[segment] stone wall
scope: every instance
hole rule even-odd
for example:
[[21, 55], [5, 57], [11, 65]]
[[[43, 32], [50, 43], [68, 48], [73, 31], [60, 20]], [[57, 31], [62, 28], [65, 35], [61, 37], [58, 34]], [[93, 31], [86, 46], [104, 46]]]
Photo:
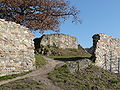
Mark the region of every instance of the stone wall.
[[40, 45], [47, 46], [51, 46], [59, 48], [64, 48], [62, 49], [69, 48], [78, 49], [78, 45], [77, 40], [75, 37], [64, 34], [46, 34], [48, 35], [43, 35], [41, 38], [41, 40]]
[[91, 49], [93, 53], [94, 60], [96, 65], [101, 67], [107, 70], [109, 70], [113, 72], [118, 73], [120, 71], [119, 69], [120, 65], [120, 61], [117, 59], [120, 58], [120, 39], [112, 38], [112, 36], [109, 36], [102, 33], [98, 33], [100, 34], [95, 34], [93, 37], [93, 47]]
[[35, 62], [34, 53], [34, 49], [33, 34], [28, 31], [28, 29], [20, 25], [13, 22], [9, 22], [2, 19], [0, 19], [0, 76], [11, 74], [14, 74], [19, 73], [25, 71], [33, 70], [35, 68], [34, 66]]

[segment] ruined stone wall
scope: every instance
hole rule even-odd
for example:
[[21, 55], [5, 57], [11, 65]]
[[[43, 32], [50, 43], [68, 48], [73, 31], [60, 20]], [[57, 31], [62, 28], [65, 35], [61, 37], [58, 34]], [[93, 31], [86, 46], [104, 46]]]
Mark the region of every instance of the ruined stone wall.
[[84, 69], [88, 67], [89, 65], [93, 65], [92, 64], [91, 60], [87, 59], [78, 59], [80, 60], [67, 61], [67, 66], [71, 73], [79, 72]]
[[47, 35], [43, 35], [41, 38], [40, 46], [41, 45], [46, 46], [50, 46], [66, 49], [64, 48], [69, 48], [78, 49], [78, 44], [76, 38], [68, 35], [62, 34], [49, 34]]
[[19, 73], [25, 71], [33, 70], [35, 68], [34, 66], [35, 62], [34, 53], [34, 49], [33, 34], [28, 31], [28, 29], [13, 22], [9, 22], [2, 19], [0, 19], [0, 76], [11, 74], [14, 74]]
[[119, 71], [120, 64], [118, 63], [120, 63], [118, 59], [119, 57], [120, 59], [120, 39], [112, 38], [112, 36], [109, 36], [101, 33], [99, 34], [95, 34], [93, 37], [93, 47], [92, 49], [93, 55], [95, 62], [96, 65], [101, 67], [107, 70], [111, 70], [113, 72], [118, 73]]

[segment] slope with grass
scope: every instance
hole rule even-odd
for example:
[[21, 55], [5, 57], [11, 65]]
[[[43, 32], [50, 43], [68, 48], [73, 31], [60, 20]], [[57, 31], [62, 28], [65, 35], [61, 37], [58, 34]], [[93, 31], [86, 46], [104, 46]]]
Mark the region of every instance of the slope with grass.
[[47, 62], [43, 57], [41, 54], [35, 54], [35, 60], [36, 58], [35, 62], [36, 68], [39, 68], [46, 64]]
[[56, 69], [52, 72], [49, 75], [49, 79], [51, 79], [55, 85], [56, 85], [66, 90], [120, 90], [120, 77], [114, 74], [109, 72], [97, 67], [97, 66], [90, 65], [90, 66], [83, 70], [81, 70], [81, 71], [74, 74], [71, 74], [67, 67], [67, 65], [65, 65]]
[[85, 50], [85, 49], [80, 46], [79, 47], [78, 49], [67, 48], [65, 49], [60, 48], [51, 46], [41, 46], [40, 48], [35, 50], [36, 53], [38, 53], [48, 56], [59, 56], [70, 57], [68, 56], [73, 57], [77, 57], [86, 58], [90, 58], [91, 56], [92, 55]]
[[[0, 86], [0, 90], [48, 90], [48, 89], [45, 84], [40, 82], [36, 82], [36, 81], [29, 78], [25, 78], [25, 79], [16, 80], [16, 81], [8, 83], [9, 84], [2, 85]], [[49, 88], [49, 90], [50, 90], [50, 89]]]

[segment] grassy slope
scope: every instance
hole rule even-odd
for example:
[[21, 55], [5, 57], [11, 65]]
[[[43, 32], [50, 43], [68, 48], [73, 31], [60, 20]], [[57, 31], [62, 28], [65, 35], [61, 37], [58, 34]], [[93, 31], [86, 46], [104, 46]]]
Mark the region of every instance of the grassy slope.
[[35, 54], [36, 64], [36, 68], [40, 68], [42, 66], [46, 64], [46, 60], [42, 57], [43, 56], [39, 54]]
[[71, 74], [68, 69], [66, 64], [65, 66], [64, 64], [64, 66], [58, 68], [54, 71], [49, 74], [49, 78], [54, 82], [54, 84], [60, 87], [65, 89], [66, 90], [93, 90], [92, 88], [98, 88], [94, 90], [119, 90], [120, 90], [120, 77], [116, 76], [116, 75], [102, 69], [95, 66], [90, 65], [89, 67], [84, 70], [81, 70], [81, 72], [75, 74]]
[[16, 78], [16, 77], [25, 75], [33, 71], [27, 71], [29, 72], [25, 72], [17, 74], [10, 75], [2, 76], [0, 77], [0, 81], [11, 79]]
[[0, 86], [0, 90], [49, 90], [45, 87], [47, 86], [40, 82], [37, 82], [29, 78], [24, 78], [26, 79], [17, 80], [13, 82], [7, 83], [9, 84], [2, 85]]
[[47, 52], [48, 53], [49, 51], [49, 55], [47, 56], [65, 56], [78, 57], [83, 57], [81, 58], [85, 57], [89, 57], [87, 58], [91, 57], [91, 54], [89, 53], [81, 47], [78, 49], [72, 49], [68, 48], [64, 49], [55, 47], [52, 47], [44, 46], [44, 49], [46, 53], [44, 53], [45, 56]]

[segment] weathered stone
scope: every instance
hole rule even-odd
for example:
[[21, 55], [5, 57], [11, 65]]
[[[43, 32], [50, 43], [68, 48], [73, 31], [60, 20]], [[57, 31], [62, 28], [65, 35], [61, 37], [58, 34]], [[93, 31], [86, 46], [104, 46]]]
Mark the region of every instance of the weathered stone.
[[109, 36], [102, 33], [98, 33], [100, 34], [95, 34], [93, 37], [93, 47], [91, 49], [93, 56], [94, 62], [95, 60], [95, 65], [96, 65], [103, 68], [107, 70], [111, 70], [113, 72], [118, 73], [119, 71], [120, 64], [119, 63], [118, 58], [120, 58], [120, 39], [112, 38], [112, 36]]
[[69, 61], [67, 62], [67, 66], [71, 73], [73, 73], [77, 72], [77, 73], [86, 68], [93, 63], [92, 62], [92, 61], [88, 59], [80, 59], [75, 61], [73, 60], [74, 61]]
[[35, 68], [34, 65], [35, 60], [34, 55], [34, 47], [33, 36], [29, 30], [29, 29], [20, 25], [15, 23], [16, 22], [5, 21], [4, 19], [0, 19], [0, 76], [11, 74], [14, 74], [26, 71], [33, 70]]
[[59, 48], [63, 48], [63, 49], [67, 48], [78, 49], [78, 45], [77, 40], [75, 37], [64, 34], [46, 34], [48, 35], [44, 35], [40, 38], [38, 38], [34, 40], [36, 44], [37, 41], [37, 45], [39, 48], [39, 45], [46, 46], [50, 46]]

